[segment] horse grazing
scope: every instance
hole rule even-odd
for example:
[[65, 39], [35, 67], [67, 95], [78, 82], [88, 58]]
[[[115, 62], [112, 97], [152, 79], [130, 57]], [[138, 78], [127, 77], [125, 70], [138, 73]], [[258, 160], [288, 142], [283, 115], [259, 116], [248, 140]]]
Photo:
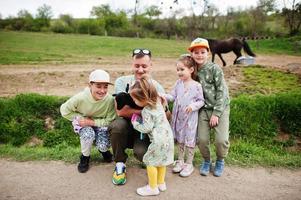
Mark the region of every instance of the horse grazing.
[[242, 56], [241, 51], [242, 47], [248, 55], [255, 57], [256, 56], [251, 50], [248, 44], [245, 40], [246, 39], [241, 40], [236, 38], [232, 38], [225, 40], [221, 40], [207, 39], [209, 44], [210, 50], [212, 54], [212, 62], [214, 62], [214, 58], [216, 53], [219, 56], [223, 63], [223, 66], [226, 66], [226, 63], [222, 57], [221, 53], [227, 53], [231, 51], [233, 51], [236, 55], [236, 59], [235, 59], [233, 64], [236, 64], [238, 58]]

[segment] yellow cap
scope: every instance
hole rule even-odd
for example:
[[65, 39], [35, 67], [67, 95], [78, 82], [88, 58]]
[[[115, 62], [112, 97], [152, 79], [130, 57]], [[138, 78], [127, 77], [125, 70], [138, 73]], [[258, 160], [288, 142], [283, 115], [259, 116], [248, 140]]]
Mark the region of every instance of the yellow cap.
[[191, 52], [194, 48], [199, 47], [203, 47], [207, 48], [208, 52], [210, 48], [209, 49], [209, 45], [208, 40], [201, 38], [196, 38], [196, 39], [192, 41], [190, 47], [187, 49]]

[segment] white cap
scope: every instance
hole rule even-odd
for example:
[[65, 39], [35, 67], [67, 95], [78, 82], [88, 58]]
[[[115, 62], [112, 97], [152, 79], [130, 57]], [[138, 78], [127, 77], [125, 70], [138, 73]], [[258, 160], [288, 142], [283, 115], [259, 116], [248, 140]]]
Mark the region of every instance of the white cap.
[[105, 71], [100, 69], [96, 70], [95, 70], [90, 73], [89, 78], [89, 82], [95, 82], [106, 83], [113, 84], [111, 83], [110, 82], [110, 78], [109, 74]]

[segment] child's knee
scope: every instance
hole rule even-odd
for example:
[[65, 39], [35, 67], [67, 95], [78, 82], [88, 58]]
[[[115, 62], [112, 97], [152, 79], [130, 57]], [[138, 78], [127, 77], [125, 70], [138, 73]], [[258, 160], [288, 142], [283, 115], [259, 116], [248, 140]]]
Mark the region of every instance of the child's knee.
[[147, 149], [144, 145], [136, 145], [133, 149], [134, 155], [138, 160], [142, 162], [144, 154], [146, 153]]
[[80, 129], [79, 133], [81, 140], [94, 140], [95, 138], [95, 132], [93, 128], [88, 126], [89, 127], [84, 127]]

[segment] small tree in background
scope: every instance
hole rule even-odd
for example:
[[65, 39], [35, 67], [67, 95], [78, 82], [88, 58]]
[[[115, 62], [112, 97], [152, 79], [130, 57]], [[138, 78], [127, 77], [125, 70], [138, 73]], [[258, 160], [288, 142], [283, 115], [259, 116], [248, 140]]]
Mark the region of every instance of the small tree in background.
[[285, 25], [289, 27], [289, 34], [291, 35], [295, 35], [299, 33], [299, 31], [301, 23], [301, 3], [297, 3], [297, 5], [295, 0], [293, 0], [292, 4], [292, 8], [291, 9], [285, 8], [282, 9], [282, 14], [285, 18]]
[[52, 12], [51, 7], [45, 4], [42, 5], [42, 6], [38, 8], [36, 17], [35, 21], [35, 25], [37, 29], [41, 30], [43, 28], [48, 28], [50, 25], [50, 21], [53, 15]]

